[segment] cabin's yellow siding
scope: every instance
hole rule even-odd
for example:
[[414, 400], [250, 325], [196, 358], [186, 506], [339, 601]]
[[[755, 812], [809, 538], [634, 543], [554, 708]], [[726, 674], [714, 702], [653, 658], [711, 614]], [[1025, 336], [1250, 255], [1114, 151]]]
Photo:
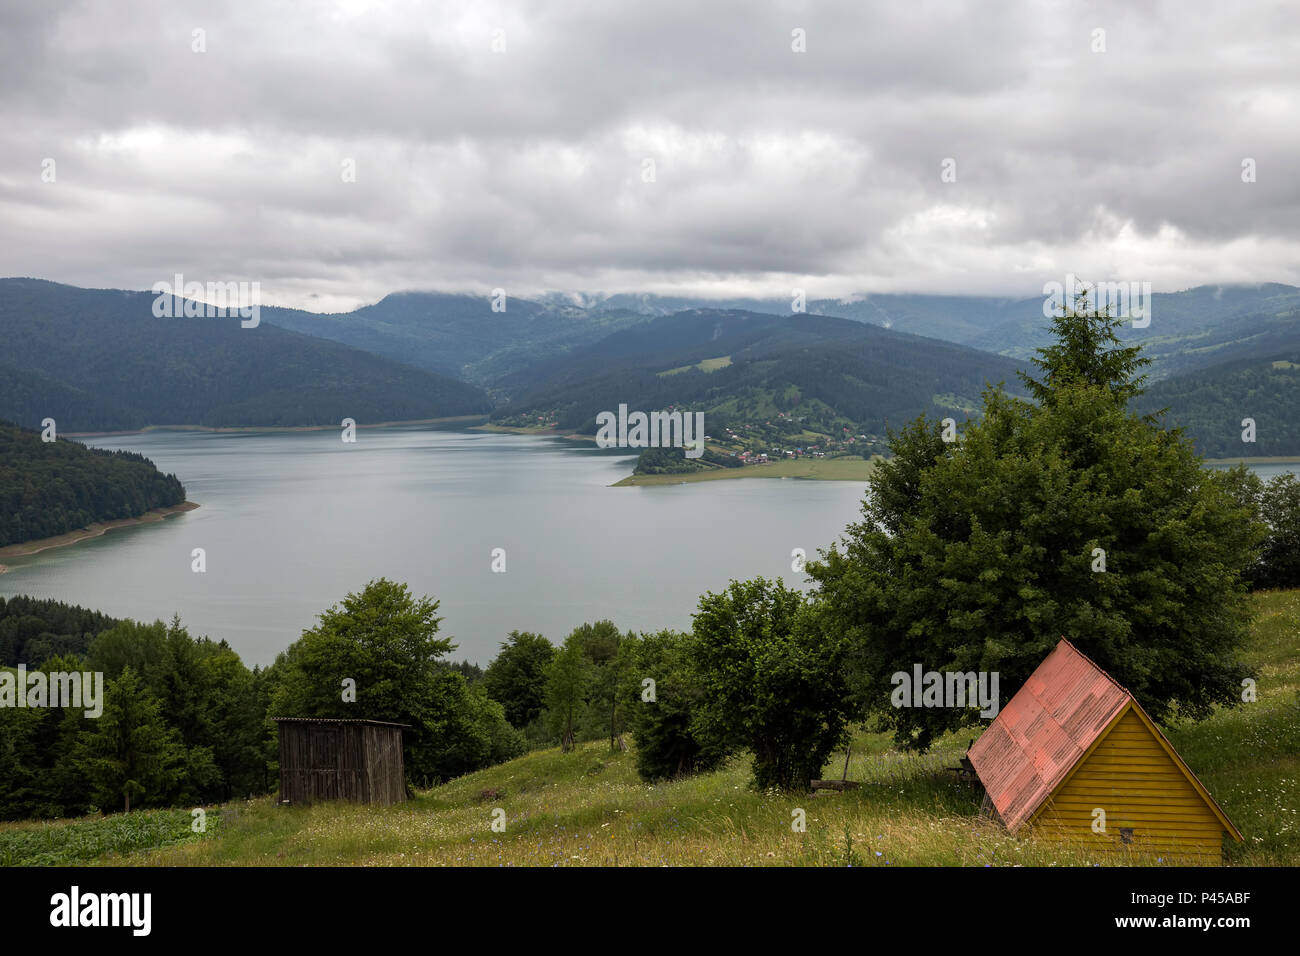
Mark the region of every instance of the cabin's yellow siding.
[[[1035, 835], [1090, 846], [1104, 846], [1146, 857], [1161, 857], [1174, 862], [1220, 864], [1224, 825], [1130, 704], [1121, 712], [1067, 778], [1058, 786], [1029, 823]], [[1094, 811], [1099, 808], [1105, 811], [1105, 833], [1093, 831]], [[1132, 828], [1132, 843], [1122, 843], [1121, 829]]]

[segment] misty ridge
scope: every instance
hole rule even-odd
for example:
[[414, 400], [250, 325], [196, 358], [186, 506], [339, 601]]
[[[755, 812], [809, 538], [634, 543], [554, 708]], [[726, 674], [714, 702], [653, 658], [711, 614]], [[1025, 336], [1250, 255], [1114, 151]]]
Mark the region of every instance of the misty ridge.
[[[229, 427], [337, 425], [346, 416], [366, 424], [482, 416], [505, 425], [544, 424], [594, 435], [596, 415], [626, 402], [647, 412], [675, 407], [704, 413], [719, 429], [793, 413], [823, 433], [864, 435], [859, 450], [882, 453], [887, 429], [921, 413], [964, 419], [988, 382], [1018, 390], [1016, 375], [1047, 339], [1046, 298], [1018, 299], [875, 294], [851, 300], [810, 300], [793, 312], [791, 300], [693, 300], [646, 295], [510, 297], [401, 292], [347, 314], [331, 315], [260, 306], [257, 329], [244, 317], [186, 316], [178, 299], [175, 317], [158, 314], [162, 294], [79, 289], [36, 280], [0, 279], [0, 331], [11, 344], [0, 389], [0, 417], [31, 428], [50, 416], [71, 434], [176, 424]], [[1279, 412], [1293, 388], [1300, 357], [1300, 288], [1274, 284], [1255, 287], [1208, 287], [1153, 295], [1147, 320], [1127, 324], [1122, 335], [1152, 358], [1144, 410], [1170, 409], [1169, 423], [1188, 427], [1205, 455], [1222, 458], [1235, 448], [1240, 424], [1216, 413], [1217, 407], [1250, 397], [1267, 412]], [[1300, 423], [1275, 413], [1274, 426], [1258, 438], [1260, 455], [1300, 454]]]

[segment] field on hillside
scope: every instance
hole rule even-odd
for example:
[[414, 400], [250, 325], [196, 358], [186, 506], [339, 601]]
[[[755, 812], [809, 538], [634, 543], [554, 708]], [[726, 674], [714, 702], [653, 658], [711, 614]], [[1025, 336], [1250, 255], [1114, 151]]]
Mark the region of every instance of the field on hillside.
[[[859, 791], [819, 796], [751, 792], [747, 758], [737, 758], [721, 772], [650, 787], [637, 778], [631, 753], [611, 753], [604, 742], [586, 744], [572, 754], [542, 750], [421, 793], [408, 804], [384, 809], [342, 805], [279, 809], [271, 798], [207, 809], [206, 833], [193, 834], [188, 810], [166, 810], [52, 823], [0, 824], [0, 863], [6, 864], [567, 866], [582, 865], [828, 865], [891, 866], [1110, 865], [1164, 861], [1065, 851], [1052, 843], [1015, 839], [979, 816], [979, 794], [942, 768], [956, 764], [975, 731], [947, 736], [925, 757], [892, 751], [888, 736], [862, 729], [855, 736], [848, 777], [863, 782]], [[1300, 590], [1257, 595], [1258, 617], [1248, 655], [1258, 678], [1259, 700], [1196, 723], [1175, 723], [1163, 729], [1247, 840], [1228, 846], [1228, 861], [1234, 865], [1300, 866]], [[831, 758], [823, 775], [838, 778], [843, 769], [843, 753]], [[806, 833], [792, 830], [793, 813], [806, 815]], [[491, 828], [497, 808], [504, 812], [504, 832]]]

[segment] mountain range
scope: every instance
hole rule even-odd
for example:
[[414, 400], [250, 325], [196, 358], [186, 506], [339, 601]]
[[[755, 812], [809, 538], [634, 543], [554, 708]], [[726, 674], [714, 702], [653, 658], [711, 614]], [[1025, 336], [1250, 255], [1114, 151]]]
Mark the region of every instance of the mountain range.
[[[884, 428], [924, 412], [957, 417], [975, 409], [986, 381], [1019, 389], [1015, 374], [1050, 337], [1042, 298], [878, 294], [810, 301], [800, 314], [784, 299], [711, 300], [648, 295], [550, 294], [529, 298], [404, 291], [349, 313], [321, 314], [264, 305], [257, 328], [241, 328], [235, 318], [156, 318], [152, 293], [82, 289], [35, 279], [1, 279], [0, 289], [0, 417], [31, 427], [52, 416], [63, 431], [126, 430], [150, 425], [267, 426], [336, 424], [344, 417], [370, 422], [490, 415], [497, 423], [591, 430], [596, 412], [627, 405], [704, 409], [720, 424], [749, 424], [796, 434], [881, 435]], [[1186, 427], [1203, 452], [1224, 456], [1300, 454], [1300, 432], [1287, 419], [1300, 405], [1295, 366], [1300, 360], [1300, 288], [1268, 283], [1260, 286], [1209, 286], [1153, 296], [1149, 328], [1123, 327], [1125, 343], [1141, 343], [1153, 363], [1143, 409], [1169, 408], [1169, 422]], [[1241, 420], [1253, 416], [1259, 424], [1257, 445], [1243, 448]]]

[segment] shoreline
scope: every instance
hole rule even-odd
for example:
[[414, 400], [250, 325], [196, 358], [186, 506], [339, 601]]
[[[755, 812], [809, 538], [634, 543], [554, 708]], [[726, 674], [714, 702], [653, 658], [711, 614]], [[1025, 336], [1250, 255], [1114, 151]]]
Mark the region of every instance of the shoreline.
[[[717, 466], [704, 470], [675, 474], [643, 475], [632, 474], [612, 483], [608, 487], [672, 485], [709, 481], [753, 478], [866, 482], [879, 455], [869, 459], [847, 456], [825, 459], [808, 458], [775, 460], [764, 464], [753, 464], [735, 468]], [[488, 424], [474, 426], [471, 430], [493, 433], [555, 437], [577, 442], [595, 442], [595, 436], [579, 435], [574, 432], [534, 426], [504, 426]], [[713, 446], [714, 451], [724, 450]]]
[[[865, 459], [845, 457], [830, 459], [787, 459], [756, 465], [747, 465], [740, 468], [721, 468], [678, 474], [646, 475], [630, 475], [614, 483], [609, 487], [672, 485], [693, 482], [750, 478], [785, 478], [801, 480], [867, 481], [875, 460], [887, 460], [877, 456], [872, 459]], [[1251, 465], [1277, 465], [1300, 464], [1300, 457], [1289, 456], [1204, 459], [1204, 466], [1240, 464]]]
[[833, 459], [784, 459], [764, 464], [747, 465], [737, 468], [718, 467], [707, 470], [676, 474], [646, 475], [631, 475], [613, 483], [610, 487], [669, 485], [708, 481], [747, 479], [745, 478], [866, 482], [875, 465], [875, 459], [852, 458], [847, 456]]
[[1236, 464], [1240, 463], [1249, 465], [1254, 464], [1300, 464], [1300, 457], [1294, 456], [1256, 456], [1252, 457], [1224, 458], [1214, 459], [1207, 458], [1203, 460], [1206, 465]]
[[[155, 431], [192, 431], [218, 433], [250, 433], [265, 432], [282, 433], [337, 430], [340, 424], [301, 426], [210, 426], [188, 425], [148, 425], [139, 429], [95, 432], [63, 432], [60, 436], [69, 438], [92, 437], [105, 437], [142, 434]], [[415, 420], [389, 421], [356, 425], [357, 430], [411, 425], [450, 424], [484, 420], [486, 415], [469, 415]]]
[[[70, 546], [85, 540], [102, 536], [115, 529], [161, 522], [171, 516], [192, 511], [198, 508], [199, 504], [187, 500], [180, 504], [151, 510], [137, 517], [93, 523], [85, 527], [61, 534], [0, 547], [0, 559], [25, 557], [56, 548]], [[7, 572], [8, 568], [0, 562], [0, 574]]]

